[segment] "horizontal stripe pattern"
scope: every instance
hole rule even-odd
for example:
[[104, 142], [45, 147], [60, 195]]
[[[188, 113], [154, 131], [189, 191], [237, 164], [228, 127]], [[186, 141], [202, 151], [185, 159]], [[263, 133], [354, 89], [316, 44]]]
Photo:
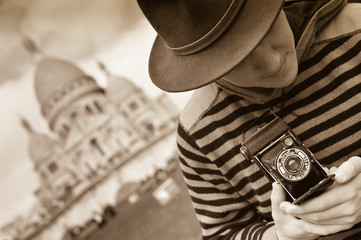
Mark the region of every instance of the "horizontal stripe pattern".
[[[249, 102], [245, 99], [234, 95], [230, 95], [221, 90], [209, 108], [200, 118], [190, 131], [179, 125], [177, 139], [181, 166], [197, 216], [203, 231], [203, 239], [233, 239], [236, 233], [243, 239], [260, 239], [265, 231], [272, 226], [270, 194], [271, 190], [271, 183], [257, 166], [243, 157], [239, 150], [242, 142], [242, 132], [259, 116], [272, 106], [283, 106], [274, 109], [276, 114], [283, 118], [322, 164], [328, 167], [337, 166], [352, 156], [361, 154], [361, 39], [360, 34], [356, 34], [314, 44], [308, 53], [309, 57], [300, 64], [298, 77], [293, 85], [285, 90], [284, 94], [280, 97], [272, 100], [263, 105]], [[258, 129], [263, 123], [258, 126], [254, 126], [244, 135], [247, 137]]]

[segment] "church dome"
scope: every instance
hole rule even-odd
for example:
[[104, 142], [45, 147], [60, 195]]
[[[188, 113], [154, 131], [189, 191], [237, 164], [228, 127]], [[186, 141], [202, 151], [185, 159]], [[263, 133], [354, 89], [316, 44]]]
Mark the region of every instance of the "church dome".
[[114, 101], [119, 102], [121, 102], [127, 99], [136, 93], [142, 92], [143, 91], [129, 80], [123, 77], [122, 77], [110, 75], [108, 77], [108, 86], [106, 91], [108, 96]]
[[32, 127], [28, 121], [24, 118], [20, 116], [20, 120], [22, 125], [28, 133], [30, 137], [30, 142], [28, 147], [30, 156], [34, 163], [36, 169], [38, 167], [41, 162], [55, 153], [59, 145], [59, 143], [54, 139], [49, 136], [44, 134], [40, 134], [34, 131]]
[[41, 106], [42, 113], [48, 120], [51, 127], [55, 117], [61, 110], [67, 107], [78, 97], [91, 92], [102, 90], [95, 80], [91, 77], [86, 75], [83, 71], [73, 64], [67, 61], [55, 58], [44, 58], [39, 61], [35, 76], [35, 90], [37, 98]]
[[45, 160], [53, 154], [55, 153], [58, 146], [58, 143], [52, 138], [46, 135], [36, 133], [32, 133], [30, 137], [29, 151], [31, 159], [33, 160], [36, 169], [41, 163], [41, 162]]
[[59, 59], [51, 58], [45, 58], [40, 60], [38, 64], [36, 73], [35, 78], [35, 89], [36, 95], [40, 104], [43, 105], [51, 96], [56, 91], [65, 87], [67, 83], [75, 79], [86, 76], [85, 73], [76, 66], [67, 61]]

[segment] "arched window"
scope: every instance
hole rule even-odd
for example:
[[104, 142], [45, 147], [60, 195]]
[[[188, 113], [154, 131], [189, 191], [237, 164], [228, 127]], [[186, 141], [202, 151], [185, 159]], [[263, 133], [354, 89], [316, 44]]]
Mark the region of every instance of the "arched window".
[[103, 107], [100, 105], [98, 101], [94, 101], [94, 105], [99, 112], [103, 112]]
[[122, 114], [126, 119], [129, 118], [129, 114], [124, 110], [121, 111]]
[[146, 129], [150, 132], [153, 132], [155, 129], [153, 124], [148, 122], [146, 122], [145, 125]]
[[70, 129], [68, 125], [67, 124], [63, 124], [61, 130], [60, 128], [60, 132], [59, 135], [63, 138], [65, 138], [68, 134]]
[[72, 112], [70, 115], [71, 120], [75, 120], [77, 117], [77, 112]]
[[58, 169], [59, 168], [58, 165], [54, 162], [53, 161], [49, 163], [47, 167], [48, 167], [49, 170], [52, 174], [55, 173]]
[[137, 102], [135, 101], [133, 101], [128, 104], [130, 105], [128, 105], [130, 110], [134, 112], [135, 111], [139, 108], [139, 106]]
[[63, 124], [63, 128], [65, 131], [69, 131], [69, 126], [67, 124]]
[[98, 139], [92, 139], [90, 142], [91, 146], [95, 149], [102, 155], [103, 155], [105, 154], [101, 147], [100, 146], [97, 140]]
[[87, 105], [85, 107], [86, 112], [90, 114], [92, 113], [92, 109]]

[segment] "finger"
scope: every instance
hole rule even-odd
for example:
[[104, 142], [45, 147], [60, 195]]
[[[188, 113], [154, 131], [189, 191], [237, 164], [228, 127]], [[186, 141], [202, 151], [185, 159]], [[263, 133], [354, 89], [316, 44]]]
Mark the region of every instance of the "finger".
[[334, 174], [337, 169], [336, 167], [332, 167], [330, 168], [328, 173], [330, 174]]
[[310, 213], [306, 214], [299, 214], [294, 217], [297, 217], [308, 222], [316, 223], [320, 225], [334, 225], [342, 223], [342, 224], [347, 223], [353, 222], [355, 211], [354, 213], [353, 208], [348, 207], [347, 203], [345, 203], [337, 206], [333, 208], [326, 210], [328, 211]]
[[321, 225], [315, 224], [305, 221], [300, 221], [300, 224], [302, 224], [302, 228], [309, 233], [311, 233], [317, 235], [328, 235], [339, 232], [345, 230], [346, 230], [352, 227], [352, 225], [344, 224], [325, 225]]
[[357, 175], [357, 174], [361, 172], [361, 158], [356, 156], [355, 156], [353, 157], [352, 157], [340, 165], [338, 169], [335, 172], [335, 178], [334, 178], [337, 183], [344, 183], [348, 181]]
[[275, 182], [272, 185], [271, 201], [272, 211], [272, 215], [274, 219], [281, 218], [286, 214], [281, 208], [281, 202], [282, 204], [285, 200], [286, 196], [285, 197], [285, 192], [280, 184], [279, 184]]
[[[306, 232], [301, 226], [300, 221], [302, 220], [297, 219], [292, 216], [285, 214], [280, 208], [281, 203], [289, 203], [285, 201], [286, 196], [285, 191], [281, 185], [277, 183], [272, 184], [273, 189], [271, 195], [272, 210], [272, 214], [277, 230], [277, 234], [280, 239], [291, 239], [288, 237], [292, 236], [291, 240], [292, 239], [314, 239], [320, 236], [310, 233]], [[299, 237], [302, 236], [302, 238]]]
[[279, 208], [280, 203], [286, 200], [286, 196], [285, 192], [281, 185], [276, 182], [275, 181], [272, 185], [273, 191], [272, 189], [271, 198], [272, 203], [278, 206]]
[[305, 202], [300, 205], [295, 205], [291, 204], [287, 205], [285, 211], [286, 213], [294, 216], [298, 216], [302, 214], [316, 213], [325, 211], [337, 206], [355, 197], [352, 191], [344, 191], [344, 188], [333, 188], [326, 192]]

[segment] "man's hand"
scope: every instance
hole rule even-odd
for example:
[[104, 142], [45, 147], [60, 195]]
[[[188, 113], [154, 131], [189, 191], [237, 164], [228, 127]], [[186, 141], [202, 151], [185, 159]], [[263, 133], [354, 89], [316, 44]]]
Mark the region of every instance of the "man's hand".
[[318, 196], [305, 202], [299, 206], [294, 205], [287, 202], [281, 203], [281, 208], [288, 214], [308, 222], [323, 226], [323, 228], [316, 231], [320, 234], [325, 235], [330, 234], [351, 228], [352, 226], [361, 221], [361, 157], [352, 157], [341, 165], [335, 172], [335, 184], [330, 189]]
[[361, 173], [361, 157], [355, 156], [356, 157], [352, 157], [347, 161], [341, 164], [338, 169], [334, 172], [335, 174], [335, 181], [340, 184], [346, 183], [360, 173]]
[[313, 233], [309, 230], [318, 227], [313, 224], [299, 219], [295, 217], [284, 212], [280, 207], [281, 203], [285, 201], [286, 195], [285, 197], [285, 192], [281, 185], [277, 183], [273, 183], [273, 190], [271, 195], [272, 207], [272, 214], [277, 230], [277, 235], [279, 240], [312, 240], [318, 237], [321, 234]]

